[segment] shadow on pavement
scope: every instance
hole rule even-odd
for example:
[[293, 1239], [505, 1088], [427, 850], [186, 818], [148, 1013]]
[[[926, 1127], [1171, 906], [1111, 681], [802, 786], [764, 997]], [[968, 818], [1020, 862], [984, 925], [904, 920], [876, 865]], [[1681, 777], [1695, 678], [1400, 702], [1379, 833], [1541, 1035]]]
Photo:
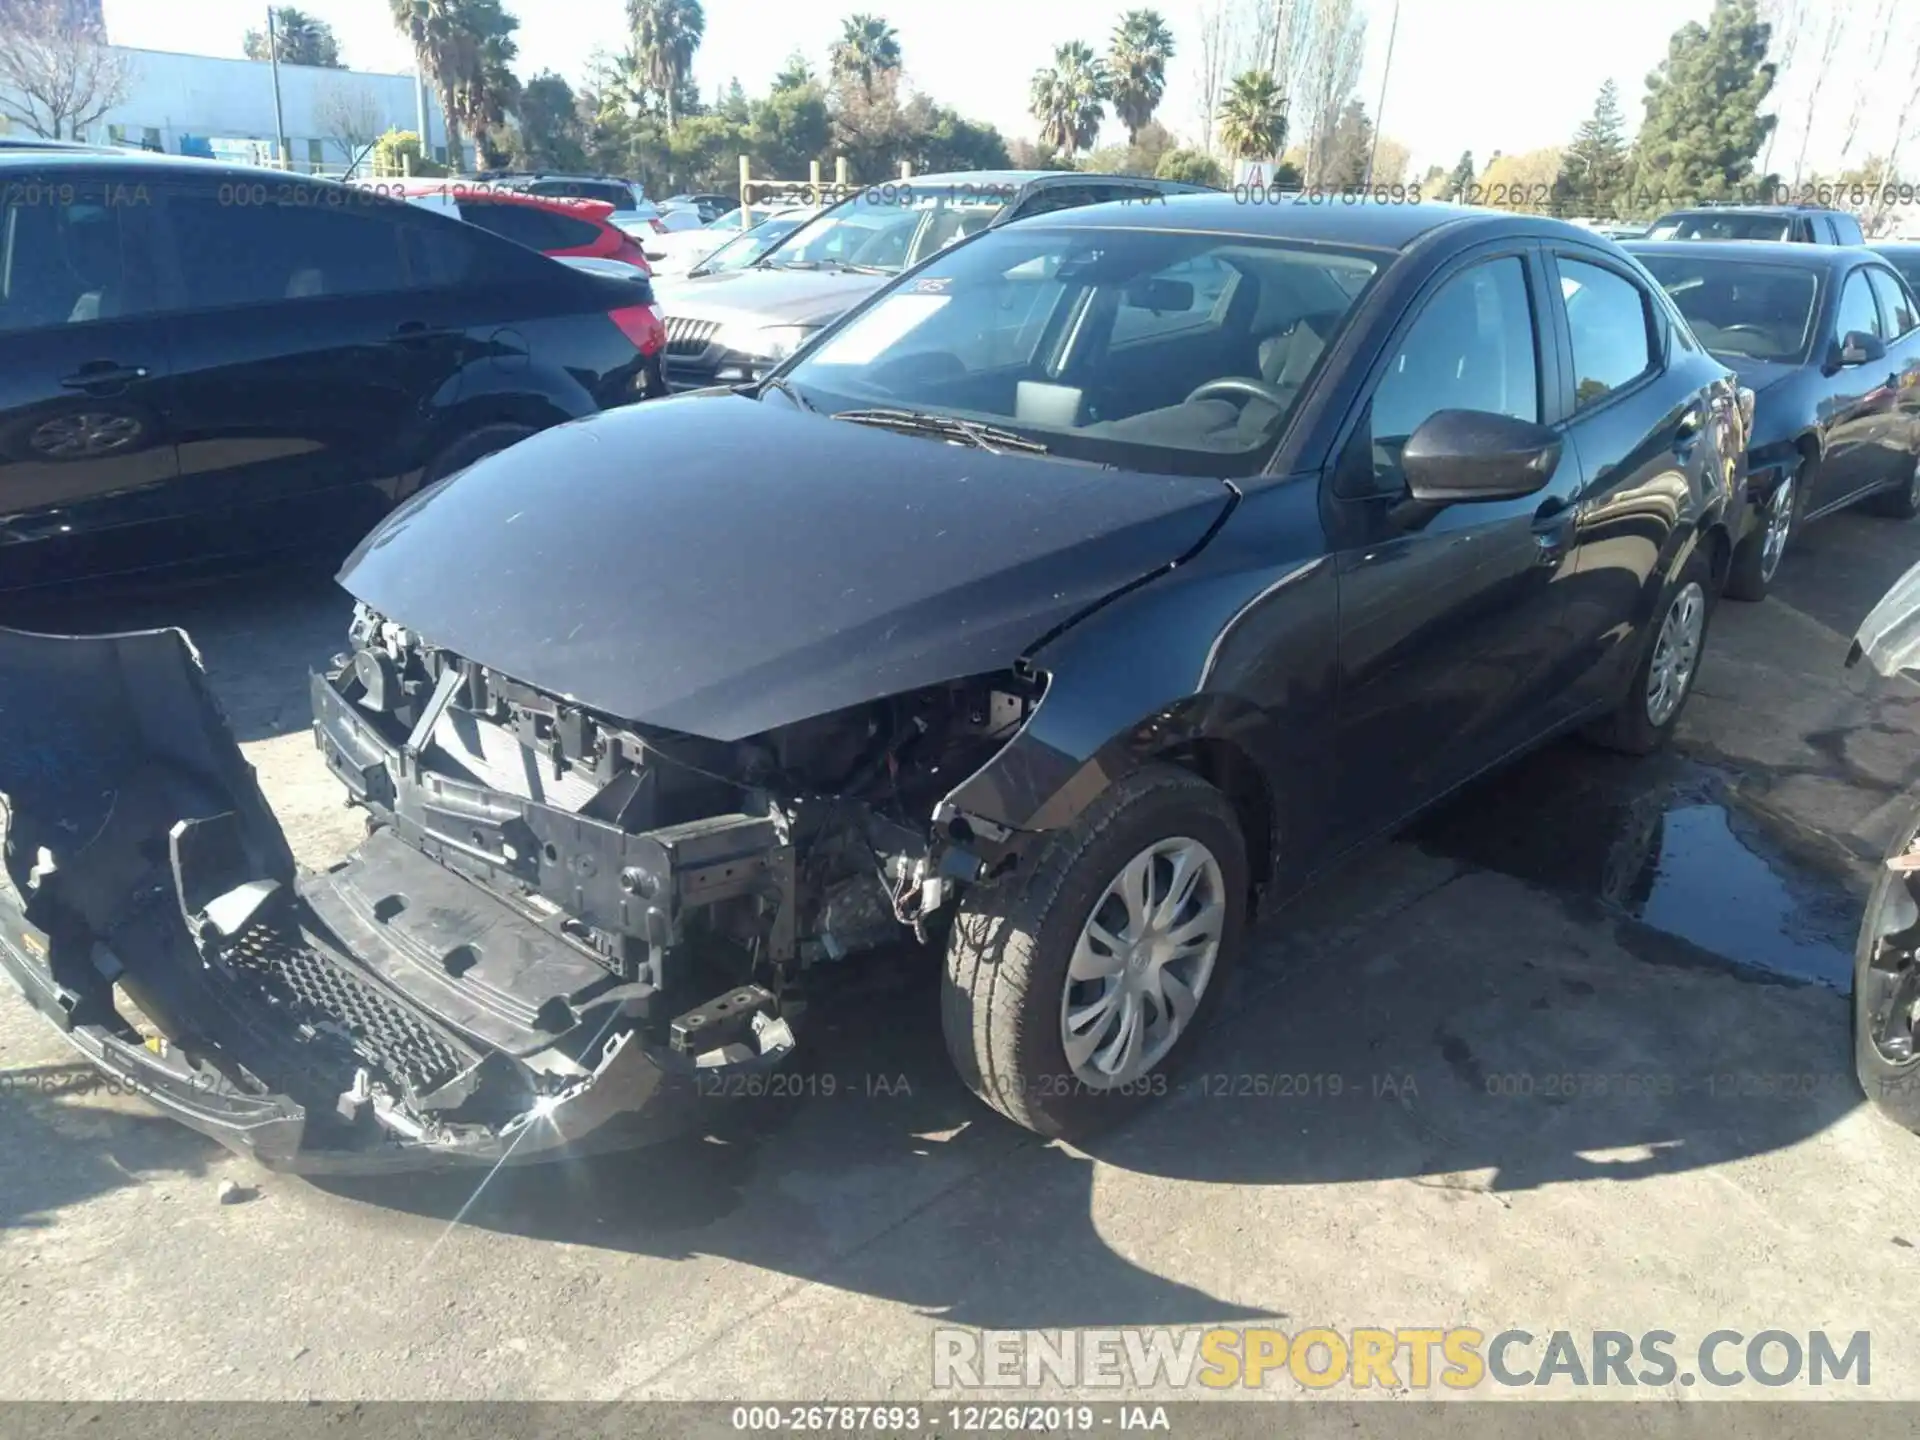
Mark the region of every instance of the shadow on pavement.
[[1815, 522], [1794, 535], [1772, 588], [1773, 596], [1843, 635], [1852, 636], [1859, 623], [1898, 578], [1920, 558], [1920, 521], [1897, 522], [1849, 509]]
[[679, 1260], [712, 1255], [910, 1305], [962, 1325], [1019, 1328], [1228, 1320], [1260, 1314], [1151, 1273], [1114, 1249], [1097, 1228], [1096, 1163], [1151, 1177], [1204, 1184], [1286, 1186], [1388, 1180], [1495, 1194], [1574, 1181], [1643, 1179], [1775, 1150], [1823, 1130], [1861, 1102], [1850, 1072], [1844, 1002], [1830, 991], [1742, 970], [1676, 937], [1645, 944], [1646, 923], [1604, 897], [1548, 893], [1458, 860], [1399, 844], [1361, 860], [1258, 934], [1199, 1062], [1156, 1103], [1080, 1149], [1048, 1144], [998, 1119], [957, 1084], [939, 1041], [931, 957], [914, 983], [856, 998], [833, 1011], [834, 1031], [812, 1034], [810, 1069], [787, 1099], [717, 1103], [708, 1131], [650, 1149], [477, 1178], [463, 1175], [323, 1182], [335, 1194], [456, 1223], [540, 1239]]
[[91, 1102], [105, 1083], [91, 1067], [77, 1062], [8, 1070], [0, 1074], [0, 1153], [10, 1158], [0, 1168], [0, 1231], [46, 1228], [54, 1225], [59, 1211], [164, 1174], [199, 1178], [222, 1153], [216, 1145], [153, 1112]]
[[173, 627], [185, 629], [200, 652], [236, 739], [242, 743], [308, 729], [312, 719], [306, 677], [344, 647], [353, 602], [325, 570], [309, 565], [272, 573], [257, 573], [194, 585], [94, 593], [75, 598], [9, 597], [0, 607], [0, 626], [56, 634], [99, 634]]

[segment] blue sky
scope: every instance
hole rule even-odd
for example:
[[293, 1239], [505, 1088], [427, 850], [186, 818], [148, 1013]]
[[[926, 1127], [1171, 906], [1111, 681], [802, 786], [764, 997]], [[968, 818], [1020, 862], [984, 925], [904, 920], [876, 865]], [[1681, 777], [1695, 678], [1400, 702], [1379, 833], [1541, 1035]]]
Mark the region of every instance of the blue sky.
[[[1631, 124], [1639, 120], [1643, 77], [1663, 58], [1671, 31], [1688, 19], [1705, 18], [1711, 0], [1613, 0], [1578, 7], [1565, 0], [1401, 0], [1384, 131], [1411, 147], [1415, 174], [1430, 164], [1450, 165], [1469, 147], [1483, 163], [1494, 148], [1514, 152], [1564, 142], [1587, 112], [1603, 80], [1617, 80]], [[796, 47], [821, 67], [843, 15], [862, 9], [884, 14], [899, 31], [910, 84], [1011, 136], [1034, 133], [1026, 102], [1030, 78], [1060, 42], [1082, 38], [1102, 50], [1120, 12], [1141, 0], [745, 0], [706, 0], [707, 36], [695, 72], [707, 94], [734, 78], [758, 92]], [[104, 0], [109, 33], [118, 44], [237, 56], [246, 28], [263, 24], [265, 0]], [[551, 69], [577, 81], [595, 47], [618, 47], [624, 24], [623, 0], [505, 0], [520, 19], [521, 74]], [[306, 0], [301, 7], [331, 23], [355, 69], [410, 70], [411, 54], [392, 29], [387, 0]], [[1196, 134], [1199, 0], [1156, 0], [1179, 44], [1161, 117], [1177, 133]], [[1359, 0], [1371, 17], [1362, 92], [1371, 110], [1378, 106], [1392, 0]], [[1809, 165], [1832, 165], [1838, 158], [1849, 115], [1838, 101], [1824, 105], [1808, 154]], [[1850, 160], [1886, 147], [1900, 96], [1865, 105]], [[1875, 82], [1874, 61], [1863, 57], [1828, 79], [1827, 99], [1852, 96]], [[1801, 127], [1784, 122], [1773, 160], [1791, 170]], [[1882, 83], [1897, 89], [1907, 66], [1880, 59]]]

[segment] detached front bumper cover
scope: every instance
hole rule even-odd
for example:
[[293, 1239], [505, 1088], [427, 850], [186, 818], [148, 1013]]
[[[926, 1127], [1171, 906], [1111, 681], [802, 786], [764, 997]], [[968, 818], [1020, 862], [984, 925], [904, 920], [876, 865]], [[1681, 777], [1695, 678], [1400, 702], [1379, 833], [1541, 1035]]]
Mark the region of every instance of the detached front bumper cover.
[[[92, 1063], [182, 1123], [274, 1169], [345, 1172], [523, 1161], [643, 1141], [685, 1126], [707, 1075], [777, 1067], [792, 1052], [792, 1034], [762, 991], [729, 997], [752, 1011], [748, 1042], [696, 1056], [647, 1040], [636, 1020], [646, 998], [600, 970], [533, 917], [379, 830], [344, 863], [321, 875], [299, 875], [283, 835], [223, 719], [191, 643], [177, 629], [88, 639], [0, 633], [0, 967]], [[532, 977], [567, 999], [534, 1008], [520, 983]]]

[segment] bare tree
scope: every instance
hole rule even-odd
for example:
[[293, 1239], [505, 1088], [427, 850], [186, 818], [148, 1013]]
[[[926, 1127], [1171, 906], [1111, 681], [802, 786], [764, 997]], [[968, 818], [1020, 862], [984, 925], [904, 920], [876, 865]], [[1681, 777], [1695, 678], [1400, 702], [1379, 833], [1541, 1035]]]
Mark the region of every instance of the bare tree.
[[1303, 17], [1306, 34], [1302, 44], [1301, 80], [1293, 110], [1296, 128], [1302, 119], [1307, 123], [1305, 183], [1314, 184], [1323, 170], [1337, 118], [1356, 89], [1365, 52], [1366, 19], [1354, 0], [1308, 0], [1309, 7]]
[[1200, 142], [1202, 150], [1210, 153], [1213, 147], [1215, 119], [1238, 52], [1239, 15], [1236, 0], [1208, 0], [1200, 16], [1198, 61]]
[[[1777, 116], [1785, 110], [1790, 95], [1798, 80], [1795, 64], [1801, 38], [1807, 27], [1806, 0], [1763, 0], [1762, 17], [1770, 27], [1772, 58], [1775, 64], [1775, 80], [1771, 92]], [[1771, 154], [1781, 127], [1777, 122], [1770, 130], [1759, 164], [1760, 174], [1770, 173]]]
[[1830, 8], [1817, 62], [1813, 72], [1805, 106], [1805, 117], [1800, 146], [1795, 159], [1793, 185], [1798, 186], [1804, 173], [1805, 158], [1818, 109], [1818, 101], [1834, 62], [1841, 51], [1848, 26], [1848, 6], [1834, 2]]
[[45, 138], [76, 138], [127, 96], [134, 76], [130, 57], [107, 46], [98, 32], [78, 15], [69, 0], [10, 0], [0, 24], [0, 114]]
[[365, 161], [386, 127], [384, 114], [377, 98], [365, 84], [357, 81], [331, 81], [316, 97], [315, 114], [324, 137], [339, 146], [344, 153], [349, 174]]
[[[1858, 87], [1854, 102], [1849, 112], [1839, 157], [1843, 162], [1851, 152], [1863, 119], [1870, 108], [1877, 110], [1883, 107], [1884, 99], [1876, 85], [1864, 84]], [[1892, 0], [1880, 0], [1871, 23], [1863, 53], [1876, 56], [1889, 55], [1896, 10]]]

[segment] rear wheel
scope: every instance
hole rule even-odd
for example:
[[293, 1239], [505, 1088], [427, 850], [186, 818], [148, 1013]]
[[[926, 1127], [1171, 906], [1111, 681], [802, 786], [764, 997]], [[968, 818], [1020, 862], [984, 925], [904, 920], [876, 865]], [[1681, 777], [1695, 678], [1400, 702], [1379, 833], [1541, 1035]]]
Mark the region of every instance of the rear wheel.
[[1697, 548], [1665, 590], [1646, 641], [1645, 652], [1627, 692], [1616, 710], [1589, 730], [1588, 737], [1599, 745], [1631, 754], [1647, 754], [1664, 746], [1676, 726], [1697, 674], [1711, 611], [1711, 566], [1705, 553]]
[[964, 1080], [986, 1102], [1014, 1121], [1048, 1137], [1082, 1133], [1168, 1091], [1171, 1072], [1190, 1049], [1221, 993], [1239, 943], [1248, 892], [1246, 848], [1231, 805], [1222, 793], [1186, 770], [1152, 764], [1117, 782], [1074, 825], [1042, 841], [1029, 866], [968, 893], [949, 938], [941, 1017], [948, 1048]]
[[1734, 553], [1724, 588], [1727, 597], [1743, 601], [1759, 601], [1766, 597], [1798, 520], [1804, 489], [1801, 483], [1805, 469], [1801, 467], [1781, 481], [1769, 497], [1760, 515], [1760, 525], [1744, 539]]
[[1920, 514], [1920, 455], [1910, 459], [1907, 476], [1903, 484], [1870, 497], [1863, 506], [1869, 513], [1899, 520], [1911, 519]]

